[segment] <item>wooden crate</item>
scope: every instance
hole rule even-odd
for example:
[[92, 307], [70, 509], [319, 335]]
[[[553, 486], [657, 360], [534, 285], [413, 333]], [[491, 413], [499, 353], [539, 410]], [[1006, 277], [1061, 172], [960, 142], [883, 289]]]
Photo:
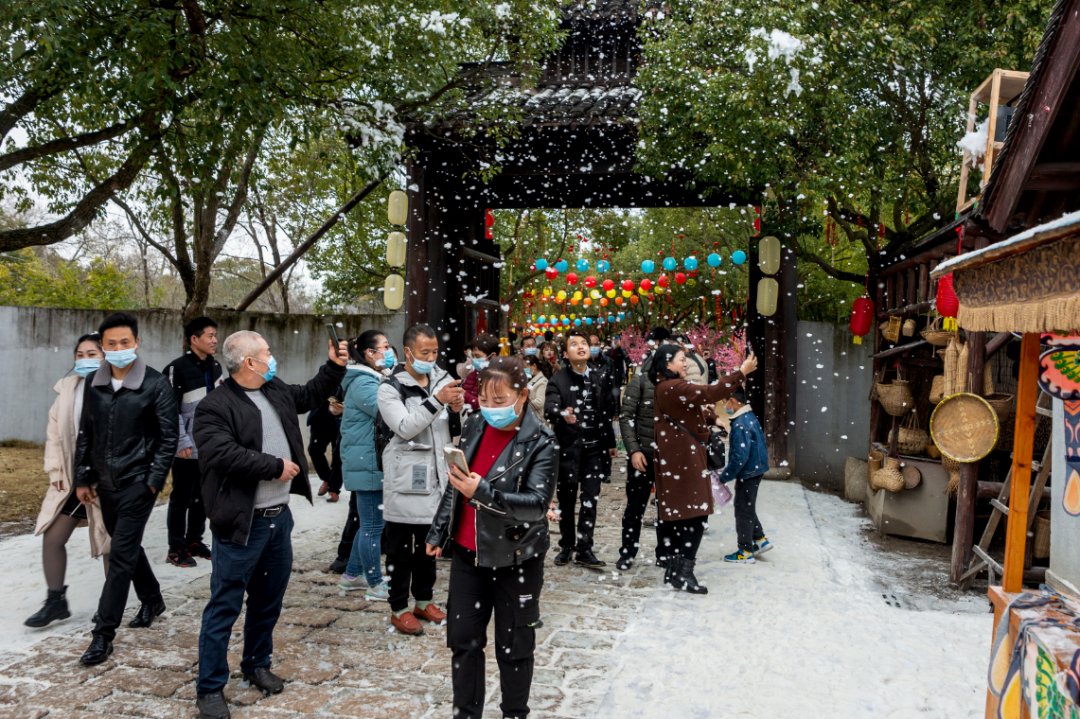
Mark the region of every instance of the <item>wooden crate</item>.
[[[1026, 83], [1029, 73], [1025, 72], [1000, 69], [995, 69], [976, 89], [970, 97], [966, 130], [969, 134], [975, 130], [980, 112], [983, 107], [987, 109], [989, 120], [987, 143], [982, 165], [982, 175], [979, 190], [987, 184], [995, 159], [1004, 143], [996, 140], [999, 108], [1014, 105]], [[961, 214], [976, 202], [977, 197], [967, 198], [967, 190], [971, 160], [969, 153], [964, 150], [956, 211]]]

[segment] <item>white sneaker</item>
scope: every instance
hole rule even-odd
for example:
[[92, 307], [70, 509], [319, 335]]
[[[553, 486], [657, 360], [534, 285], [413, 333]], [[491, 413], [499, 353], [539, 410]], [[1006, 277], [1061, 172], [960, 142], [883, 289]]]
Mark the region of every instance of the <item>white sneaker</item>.
[[388, 581], [384, 581], [374, 587], [368, 588], [365, 594], [365, 598], [369, 601], [388, 601]]
[[351, 577], [344, 573], [338, 585], [340, 589], [347, 591], [353, 591], [367, 588], [367, 581], [361, 576], [355, 577]]

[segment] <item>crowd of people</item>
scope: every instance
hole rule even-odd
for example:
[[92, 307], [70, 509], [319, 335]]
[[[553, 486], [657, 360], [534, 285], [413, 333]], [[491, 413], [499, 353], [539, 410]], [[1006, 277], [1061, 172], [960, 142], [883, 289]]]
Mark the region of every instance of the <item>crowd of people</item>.
[[[551, 564], [605, 569], [594, 542], [602, 484], [610, 481], [620, 435], [627, 457], [626, 501], [616, 568], [625, 572], [637, 561], [645, 512], [654, 493], [657, 509], [655, 559], [666, 585], [697, 595], [708, 590], [694, 575], [698, 549], [724, 484], [734, 482], [738, 549], [723, 559], [747, 564], [772, 547], [756, 514], [757, 490], [768, 463], [761, 426], [746, 402], [743, 381], [758, 365], [752, 354], [725, 376], [684, 337], [658, 327], [650, 331], [650, 353], [635, 367], [614, 336], [607, 348], [598, 334], [527, 336], [511, 346], [486, 333], [470, 340], [463, 363], [444, 369], [445, 354], [435, 330], [421, 323], [404, 332], [400, 357], [384, 332], [371, 329], [348, 341], [328, 343], [326, 362], [305, 385], [286, 384], [267, 340], [254, 331], [233, 332], [220, 343], [224, 370], [219, 363], [217, 322], [202, 316], [184, 326], [185, 353], [159, 373], [142, 361], [137, 318], [116, 312], [76, 342], [72, 372], [58, 382], [49, 419], [45, 466], [51, 480], [36, 529], [42, 535], [47, 601], [25, 624], [38, 628], [70, 616], [65, 595], [66, 542], [80, 522], [90, 525], [92, 555], [103, 558], [106, 576], [83, 665], [108, 660], [133, 585], [141, 606], [127, 626], [148, 628], [167, 609], [142, 541], [148, 518], [170, 474], [167, 562], [181, 568], [211, 561], [211, 594], [202, 616], [196, 694], [201, 718], [230, 717], [224, 690], [229, 678], [228, 647], [232, 629], [246, 603], [240, 671], [246, 681], [268, 694], [283, 691], [285, 681], [272, 672], [273, 636], [292, 568], [290, 495], [313, 499], [307, 455], [321, 482], [317, 494], [334, 503], [348, 490], [350, 511], [329, 571], [339, 573], [339, 589], [389, 604], [389, 624], [402, 635], [422, 635], [425, 623], [446, 623], [455, 718], [482, 716], [487, 629], [492, 617], [504, 717], [527, 716], [546, 558], [555, 526], [559, 542]], [[434, 596], [438, 557], [451, 560], [445, 609]], [[310, 431], [306, 454], [299, 416], [305, 414]], [[208, 521], [213, 548], [204, 541]]]

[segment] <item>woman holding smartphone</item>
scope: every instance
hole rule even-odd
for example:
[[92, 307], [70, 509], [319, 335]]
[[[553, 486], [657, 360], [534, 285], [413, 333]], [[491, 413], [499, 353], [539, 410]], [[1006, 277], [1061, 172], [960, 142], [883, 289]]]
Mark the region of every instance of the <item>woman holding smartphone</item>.
[[[450, 480], [427, 538], [427, 554], [437, 557], [448, 551], [453, 559], [448, 596], [447, 644], [452, 650], [452, 675], [454, 716], [463, 719], [482, 716], [485, 696], [485, 649], [488, 623], [494, 613], [496, 656], [500, 671], [503, 716], [526, 717], [533, 673], [536, 628], [540, 625], [539, 596], [542, 589], [544, 556], [550, 545], [546, 514], [555, 489], [558, 451], [555, 439], [534, 412], [525, 410], [529, 400], [524, 362], [518, 357], [495, 357], [479, 376], [479, 413], [472, 414], [463, 429], [459, 462], [450, 457]], [[460, 466], [460, 459], [468, 463], [467, 473]]]

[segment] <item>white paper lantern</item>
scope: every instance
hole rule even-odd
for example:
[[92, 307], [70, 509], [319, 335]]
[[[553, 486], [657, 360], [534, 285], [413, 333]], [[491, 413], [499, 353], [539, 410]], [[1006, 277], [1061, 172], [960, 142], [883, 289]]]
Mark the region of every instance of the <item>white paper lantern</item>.
[[408, 211], [408, 198], [406, 192], [399, 190], [395, 190], [390, 193], [388, 200], [388, 210], [387, 215], [389, 223], [393, 225], [401, 226], [406, 224]]
[[770, 277], [766, 277], [759, 280], [757, 288], [756, 309], [759, 314], [767, 317], [775, 314], [777, 307], [779, 285], [776, 279]]
[[387, 241], [386, 260], [391, 267], [401, 267], [405, 265], [407, 245], [405, 234], [399, 231], [389, 232]]
[[391, 274], [386, 277], [384, 285], [384, 303], [387, 308], [391, 310], [395, 310], [400, 309], [404, 300], [405, 280], [401, 275], [395, 274]]

